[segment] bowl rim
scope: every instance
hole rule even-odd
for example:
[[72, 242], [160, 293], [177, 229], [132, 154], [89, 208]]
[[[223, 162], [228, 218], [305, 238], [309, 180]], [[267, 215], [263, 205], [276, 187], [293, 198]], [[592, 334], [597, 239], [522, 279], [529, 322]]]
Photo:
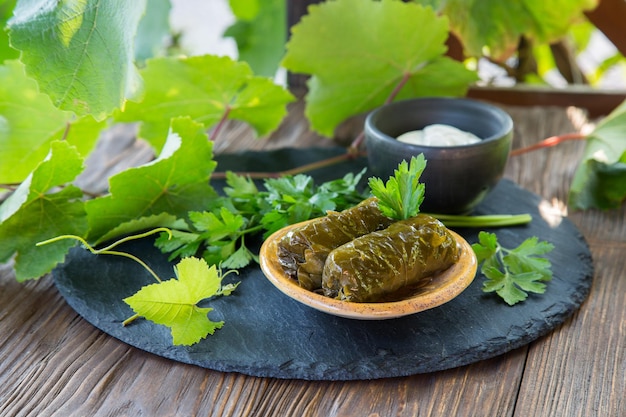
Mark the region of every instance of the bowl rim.
[[476, 276], [477, 266], [477, 259], [469, 243], [454, 231], [450, 230], [461, 251], [461, 255], [458, 261], [446, 270], [430, 277], [435, 284], [434, 288], [405, 299], [396, 301], [375, 303], [362, 303], [343, 301], [327, 297], [300, 287], [296, 280], [292, 279], [285, 273], [276, 256], [278, 241], [291, 230], [314, 220], [314, 219], [285, 227], [274, 233], [263, 242], [259, 255], [259, 261], [261, 269], [267, 279], [279, 290], [292, 299], [314, 309], [333, 315], [351, 319], [370, 320], [380, 320], [398, 318], [434, 308], [450, 301], [460, 294], [472, 283]]
[[[364, 126], [366, 139], [372, 137], [371, 132], [375, 135], [377, 139], [391, 143], [399, 143], [405, 146], [409, 149], [413, 149], [417, 152], [428, 149], [447, 150], [474, 148], [481, 147], [505, 138], [513, 132], [513, 121], [510, 115], [505, 111], [499, 107], [484, 101], [466, 98], [456, 97], [420, 97], [400, 100], [385, 104], [374, 109], [365, 118]], [[498, 116], [499, 119], [504, 122], [502, 128], [496, 133], [488, 137], [483, 138], [478, 142], [468, 144], [449, 146], [432, 146], [420, 145], [404, 142], [400, 142], [395, 138], [380, 130], [374, 123], [374, 119], [379, 116], [381, 112], [397, 107], [401, 107], [413, 103], [425, 104], [430, 103], [453, 103], [459, 106], [470, 106], [479, 108]]]

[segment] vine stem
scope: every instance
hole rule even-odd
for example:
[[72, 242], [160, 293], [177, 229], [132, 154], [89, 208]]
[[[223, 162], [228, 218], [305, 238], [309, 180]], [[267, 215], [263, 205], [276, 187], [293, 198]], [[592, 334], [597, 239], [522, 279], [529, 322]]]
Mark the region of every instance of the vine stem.
[[229, 114], [231, 110], [231, 106], [227, 106], [223, 114], [218, 123], [213, 131], [212, 138], [211, 138], [213, 142], [217, 142], [216, 141], [220, 134], [228, 119]]
[[551, 147], [555, 146], [566, 141], [573, 140], [586, 140], [586, 135], [579, 133], [567, 133], [569, 134], [558, 135], [547, 138], [535, 144], [523, 148], [519, 148], [511, 151], [510, 154], [511, 156], [515, 156], [519, 155], [540, 149]]
[[137, 319], [141, 317], [139, 314], [134, 314], [126, 319], [122, 322], [122, 326], [124, 326], [124, 327], [130, 324]]
[[[273, 178], [290, 175], [295, 175], [336, 164], [348, 160], [367, 155], [364, 151], [360, 151], [359, 148], [365, 137], [365, 133], [363, 129], [357, 136], [347, 149], [347, 153], [308, 164], [296, 168], [278, 172], [238, 172], [239, 175], [243, 175], [253, 179]], [[394, 88], [387, 98], [384, 103], [388, 104], [392, 102], [409, 80], [411, 76], [411, 72], [406, 72]], [[220, 130], [223, 123], [226, 119], [230, 109], [227, 110], [214, 131], [214, 135]], [[214, 173], [212, 178], [225, 178], [225, 173]]]
[[100, 249], [96, 249], [92, 246], [82, 237], [74, 235], [62, 235], [43, 241], [36, 243], [36, 246], [41, 246], [66, 239], [71, 239], [79, 241], [84, 246], [92, 253], [96, 255], [115, 255], [125, 257], [135, 261], [143, 267], [154, 277], [157, 282], [163, 282], [154, 271], [143, 261], [130, 253], [111, 250], [125, 242], [143, 238], [157, 233], [164, 232], [168, 233], [168, 234], [171, 239], [172, 234], [171, 230], [163, 227], [159, 227], [140, 234], [125, 237], [115, 242], [110, 245]]
[[[346, 153], [322, 160], [307, 164], [288, 170], [276, 172], [237, 172], [238, 175], [246, 176], [252, 179], [277, 178], [282, 176], [295, 175], [329, 166], [348, 160], [356, 158], [361, 156], [365, 156], [365, 152], [358, 151], [354, 154], [349, 148]], [[213, 179], [224, 179], [226, 176], [226, 172], [215, 172], [211, 175]]]
[[[410, 72], [406, 72], [398, 83], [394, 88], [385, 101], [384, 104], [390, 104], [396, 98], [399, 93], [409, 80], [412, 74]], [[349, 148], [349, 152], [357, 152], [362, 143], [365, 138], [365, 133], [363, 129], [351, 144]]]

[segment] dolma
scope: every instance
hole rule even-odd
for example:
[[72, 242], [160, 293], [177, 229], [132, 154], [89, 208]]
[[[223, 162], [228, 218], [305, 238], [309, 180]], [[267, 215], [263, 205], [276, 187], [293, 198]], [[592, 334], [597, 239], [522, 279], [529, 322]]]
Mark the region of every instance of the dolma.
[[423, 284], [424, 279], [446, 269], [458, 260], [460, 252], [455, 239], [440, 221], [428, 215], [420, 214], [412, 218], [394, 223], [384, 230], [374, 232], [355, 239], [333, 250], [327, 258], [323, 272], [323, 295], [330, 297], [351, 302], [376, 302], [393, 300], [400, 292], [406, 292], [412, 288], [416, 289]]
[[326, 258], [332, 250], [358, 237], [386, 227], [394, 221], [383, 215], [378, 208], [378, 202], [376, 198], [369, 198], [354, 207], [338, 212], [330, 212], [326, 215], [289, 232], [278, 242], [278, 260], [282, 267], [291, 278], [298, 280], [300, 286], [311, 291], [321, 290], [322, 273]]

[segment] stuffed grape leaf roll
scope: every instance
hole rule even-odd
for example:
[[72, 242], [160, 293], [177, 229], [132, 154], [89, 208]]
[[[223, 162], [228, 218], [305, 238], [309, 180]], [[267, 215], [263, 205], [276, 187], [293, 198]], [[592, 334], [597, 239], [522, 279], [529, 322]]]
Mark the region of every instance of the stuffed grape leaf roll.
[[333, 250], [327, 258], [323, 272], [322, 287], [325, 296], [352, 302], [371, 302], [388, 301], [400, 292], [412, 287], [418, 287], [423, 279], [446, 269], [458, 260], [460, 255], [456, 240], [442, 223], [429, 215], [419, 214], [414, 217], [394, 223], [385, 229], [371, 233], [355, 239]]
[[386, 227], [394, 221], [383, 215], [378, 208], [378, 200], [374, 198], [368, 198], [355, 207], [338, 212], [329, 212], [326, 216], [319, 218], [291, 231], [282, 238], [278, 245], [278, 261], [289, 276], [298, 280], [300, 286], [311, 291], [321, 290], [322, 274], [326, 258], [332, 250], [358, 237]]

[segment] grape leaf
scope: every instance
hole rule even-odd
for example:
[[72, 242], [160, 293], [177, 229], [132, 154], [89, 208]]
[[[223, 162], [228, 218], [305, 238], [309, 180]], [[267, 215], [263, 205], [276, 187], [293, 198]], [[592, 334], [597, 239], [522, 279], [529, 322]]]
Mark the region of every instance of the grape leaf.
[[149, 141], [157, 151], [163, 144], [162, 139], [167, 132], [170, 118], [181, 116], [188, 116], [209, 128], [226, 116], [230, 119], [242, 120], [250, 124], [259, 135], [265, 135], [277, 127], [286, 113], [286, 104], [293, 100], [293, 96], [283, 88], [274, 84], [271, 80], [263, 77], [255, 77], [247, 64], [236, 62], [227, 57], [205, 56], [182, 58], [157, 58], [147, 61], [146, 67], [141, 71], [145, 84], [146, 94], [141, 102], [128, 102], [123, 112], [116, 113], [117, 121], [142, 121], [139, 136]]
[[173, 119], [170, 134], [159, 158], [143, 166], [128, 169], [109, 178], [110, 194], [85, 202], [90, 226], [89, 240], [98, 241], [112, 229], [123, 223], [156, 214], [167, 213], [183, 219], [189, 211], [202, 210], [216, 194], [209, 184], [209, 178], [216, 165], [212, 158], [212, 142], [208, 141], [202, 126], [188, 118]]
[[51, 142], [63, 138], [76, 147], [80, 154], [84, 156], [92, 149], [104, 124], [96, 122], [88, 116], [78, 120], [69, 112], [61, 111], [54, 107], [47, 96], [38, 92], [36, 82], [25, 75], [23, 65], [16, 61], [7, 61], [0, 68], [0, 139], [0, 161], [12, 161], [0, 164], [0, 183], [8, 184], [22, 182], [48, 154]]
[[271, 77], [275, 75], [284, 53], [284, 46], [287, 31], [286, 26], [287, 19], [286, 14], [286, 2], [282, 0], [263, 0], [263, 8], [259, 4], [261, 0], [230, 0], [230, 5], [237, 21], [225, 31], [224, 36], [233, 38], [238, 45], [239, 60], [247, 62], [256, 74]]
[[398, 99], [421, 96], [454, 96], [464, 94], [469, 84], [477, 80], [477, 75], [467, 69], [460, 63], [443, 56], [446, 50], [445, 43], [448, 36], [448, 20], [444, 17], [438, 17], [433, 10], [419, 5], [391, 0], [375, 1], [349, 0], [339, 0], [309, 7], [308, 15], [292, 28], [292, 36], [287, 45], [287, 52], [282, 64], [290, 71], [312, 75], [307, 96], [306, 114], [313, 130], [331, 137], [336, 126], [350, 116], [370, 110], [383, 104], [401, 83], [407, 82], [396, 97]]
[[[176, 278], [145, 286], [133, 295], [124, 299], [135, 313], [153, 322], [170, 328], [174, 345], [191, 345], [199, 341], [223, 326], [224, 321], [214, 322], [208, 318], [207, 314], [213, 310], [212, 308], [202, 308], [197, 305], [200, 301], [222, 294], [221, 289], [222, 276], [215, 266], [209, 267], [204, 260], [190, 257], [182, 259], [175, 267]], [[224, 295], [230, 294], [230, 289]]]
[[171, 37], [169, 21], [170, 12], [172, 7], [169, 0], [150, 0], [149, 7], [146, 7], [145, 13], [140, 21], [135, 38], [135, 59], [140, 62], [152, 57], [161, 56], [165, 53], [167, 42]]
[[573, 208], [581, 209], [596, 208], [607, 209], [619, 207], [626, 198], [626, 139], [626, 100], [608, 116], [604, 118], [587, 138], [585, 150], [571, 184], [568, 205]]
[[182, 229], [187, 227], [185, 220], [177, 218], [176, 216], [168, 213], [161, 213], [153, 215], [145, 216], [139, 218], [124, 222], [113, 228], [100, 237], [98, 241], [103, 242], [117, 239], [124, 236], [132, 235], [141, 231], [149, 230], [161, 227]]
[[[484, 47], [489, 48], [489, 53], [495, 60], [504, 60], [516, 50], [521, 34], [540, 43], [547, 43], [552, 42], [565, 35], [574, 22], [584, 19], [582, 11], [592, 9], [597, 6], [599, 0], [534, 0], [512, 1], [490, 0], [449, 0], [438, 2], [438, 10], [450, 18], [451, 29], [461, 39], [467, 54], [471, 56], [481, 56], [484, 52]], [[425, 1], [432, 5], [432, 0]]]
[[22, 183], [13, 194], [8, 197], [0, 207], [0, 262], [6, 262], [13, 254], [17, 254], [15, 261], [16, 277], [18, 281], [40, 277], [51, 270], [55, 265], [63, 260], [67, 252], [75, 243], [74, 241], [62, 241], [40, 247], [34, 246], [39, 242], [59, 235], [70, 234], [81, 236], [87, 233], [87, 220], [81, 191], [73, 186], [66, 186], [57, 191], [55, 187], [62, 186], [72, 181], [83, 170], [83, 160], [76, 150], [66, 142], [58, 141], [52, 143], [50, 153]]
[[[15, 59], [19, 59], [19, 51], [16, 50], [10, 47], [9, 42], [8, 33], [4, 30], [0, 30], [0, 65], [4, 60]], [[0, 27], [5, 28], [7, 22], [12, 15], [16, 0], [4, 0], [0, 2]]]
[[102, 120], [116, 108], [121, 106], [126, 97], [132, 96], [139, 85], [139, 79], [133, 63], [134, 55], [134, 39], [139, 21], [146, 7], [146, 0], [124, 1], [84, 0], [80, 1], [34, 0], [20, 0], [15, 8], [13, 17], [9, 22], [11, 45], [22, 52], [21, 59], [29, 75], [38, 80], [41, 91], [49, 95], [54, 105], [64, 110], [72, 111], [79, 115], [91, 114], [98, 120]]

